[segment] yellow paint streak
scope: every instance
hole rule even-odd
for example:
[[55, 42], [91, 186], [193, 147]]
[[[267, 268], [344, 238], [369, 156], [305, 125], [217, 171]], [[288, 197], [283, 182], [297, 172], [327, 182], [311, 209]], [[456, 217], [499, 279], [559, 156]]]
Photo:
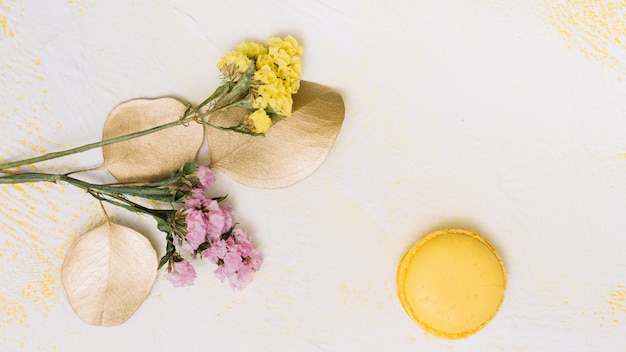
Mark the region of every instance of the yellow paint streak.
[[79, 15], [82, 16], [86, 15], [87, 10], [92, 6], [93, 0], [68, 0], [68, 3], [78, 10]]
[[[28, 325], [26, 312], [35, 313], [42, 316], [48, 316], [55, 305], [61, 302], [61, 286], [60, 277], [61, 265], [66, 251], [76, 236], [86, 231], [102, 218], [94, 201], [83, 193], [69, 192], [62, 192], [63, 186], [45, 183], [27, 183], [19, 185], [0, 185], [0, 216], [3, 220], [0, 224], [0, 268], [4, 274], [0, 276], [0, 329], [4, 326], [19, 324]], [[89, 203], [81, 206], [83, 196], [89, 199]]]
[[[349, 306], [355, 303], [356, 301], [369, 302], [369, 298], [367, 294], [366, 294], [360, 289], [352, 286], [345, 282], [338, 287], [339, 292], [340, 292], [338, 296], [344, 304]], [[371, 291], [371, 285], [368, 284], [367, 291]]]
[[7, 19], [5, 15], [1, 15], [0, 18], [0, 25], [5, 35], [6, 33], [7, 35]]
[[[7, 35], [11, 37], [15, 37], [15, 32], [9, 26], [9, 22], [6, 16], [7, 15], [2, 14], [1, 16], [0, 14], [0, 28], [2, 29], [2, 33], [6, 36]], [[6, 5], [4, 7], [5, 10], [9, 11], [11, 10], [10, 6]]]
[[12, 299], [8, 299], [0, 294], [0, 327], [10, 324], [23, 324], [26, 322], [27, 314], [25, 308], [18, 300]]
[[[66, 252], [76, 236], [85, 232], [102, 218], [101, 212], [96, 202], [82, 192], [77, 192], [67, 186], [42, 183], [35, 184], [1, 185], [0, 191], [0, 273], [0, 347], [6, 341], [11, 340], [26, 350], [31, 350], [36, 333], [22, 334], [29, 325], [29, 320], [53, 314], [55, 305], [62, 304], [60, 272], [62, 262]], [[14, 160], [42, 154], [55, 146], [64, 149], [74, 145], [52, 144], [60, 139], [58, 132], [63, 126], [48, 99], [45, 73], [42, 66], [42, 59], [33, 56], [24, 60], [23, 53], [35, 52], [30, 43], [17, 41], [13, 45], [13, 50], [7, 50], [0, 72], [5, 82], [15, 87], [22, 83], [30, 93], [25, 94], [23, 89], [10, 90], [4, 93], [5, 103], [0, 109], [0, 127], [4, 132], [0, 160]], [[0, 42], [14, 36], [15, 16], [11, 9], [0, 0]], [[22, 171], [66, 172], [77, 168], [71, 165], [79, 160], [75, 158], [62, 165], [57, 161], [45, 162], [32, 166], [17, 168]], [[51, 345], [36, 347], [40, 349], [50, 349]], [[72, 144], [66, 138], [60, 140]]]
[[[610, 327], [615, 328], [620, 326], [620, 320], [626, 317], [626, 286], [621, 284], [612, 288], [606, 295], [606, 300], [600, 304], [596, 305], [593, 311], [593, 315], [597, 321], [598, 327]], [[586, 311], [580, 311], [579, 315], [587, 315]], [[579, 302], [578, 306], [585, 303]]]
[[626, 56], [626, 2], [595, 0], [560, 0], [547, 2], [546, 19], [551, 26], [558, 31], [561, 37], [567, 42], [569, 46], [576, 49], [589, 59], [617, 72], [619, 81], [626, 72], [626, 69], [620, 59]]
[[[613, 291], [608, 294], [608, 301], [609, 309], [610, 313], [614, 316], [618, 314], [626, 313], [626, 287], [623, 285], [618, 285]], [[617, 323], [619, 319], [614, 318], [612, 323]]]

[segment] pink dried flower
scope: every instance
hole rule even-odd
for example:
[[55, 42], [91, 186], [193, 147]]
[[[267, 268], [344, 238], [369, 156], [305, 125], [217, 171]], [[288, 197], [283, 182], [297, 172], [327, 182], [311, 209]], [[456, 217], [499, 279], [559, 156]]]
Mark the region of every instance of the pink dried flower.
[[219, 265], [214, 272], [215, 276], [222, 282], [224, 282], [225, 279], [228, 278], [226, 267], [225, 269], [223, 265]]
[[228, 252], [224, 257], [222, 266], [226, 272], [227, 276], [234, 275], [243, 265], [242, 257], [238, 254], [234, 252]]
[[254, 273], [255, 271], [248, 265], [244, 265], [237, 273], [237, 275], [229, 278], [230, 280], [230, 284], [233, 289], [242, 290], [253, 280]]
[[[207, 166], [199, 166], [197, 173], [201, 186], [193, 189], [188, 193], [183, 205], [185, 217], [186, 229], [184, 239], [180, 244], [175, 243], [176, 248], [189, 251], [195, 259], [199, 255], [218, 265], [214, 273], [223, 282], [228, 278], [231, 288], [240, 290], [246, 287], [252, 280], [255, 272], [259, 270], [263, 260], [259, 252], [253, 249], [254, 244], [252, 238], [243, 230], [239, 228], [233, 228], [233, 207], [229, 204], [221, 205], [217, 200], [208, 198], [204, 191], [214, 183], [215, 177]], [[186, 261], [173, 263], [166, 277], [177, 287], [191, 285], [196, 276], [194, 268]]]
[[232, 214], [232, 208], [228, 205], [221, 207], [216, 200], [210, 200], [210, 204], [208, 207], [208, 212], [205, 212], [205, 217], [207, 225], [206, 227], [208, 236], [211, 241], [215, 241], [219, 239], [220, 236], [229, 230], [232, 226], [233, 217]]
[[231, 281], [236, 278], [236, 274], [239, 269], [243, 266], [243, 262], [241, 257], [237, 253], [231, 252], [227, 252], [223, 259], [222, 257], [222, 262], [214, 272], [216, 276], [223, 282], [227, 278]]
[[218, 203], [214, 200], [206, 197], [204, 193], [204, 189], [200, 188], [193, 188], [185, 200], [185, 209], [195, 209], [199, 210], [206, 211], [215, 206], [213, 202]]
[[235, 228], [232, 233], [232, 237], [236, 245], [233, 249], [239, 253], [243, 258], [247, 257], [250, 252], [253, 248], [253, 242], [251, 237], [245, 232], [239, 228]]
[[260, 253], [252, 248], [249, 253], [249, 257], [244, 258], [243, 265], [238, 271], [235, 277], [230, 276], [230, 283], [232, 288], [240, 290], [244, 289], [253, 279], [254, 273], [260, 269], [263, 259]]
[[214, 175], [207, 165], [199, 165], [197, 171], [197, 176], [203, 189], [207, 189], [211, 187], [215, 181], [216, 179], [215, 175]]
[[224, 257], [228, 251], [226, 241], [222, 240], [217, 240], [219, 241], [212, 242], [209, 247], [201, 253], [202, 257], [208, 258], [212, 263], [217, 264], [220, 259], [224, 258]]
[[206, 197], [204, 193], [204, 189], [198, 188], [194, 188], [187, 196], [185, 200], [184, 207], [186, 209], [194, 209], [201, 210], [205, 205], [208, 199]]
[[166, 277], [172, 284], [175, 287], [182, 287], [189, 286], [193, 285], [194, 281], [197, 276], [194, 267], [186, 260], [181, 261], [173, 263], [173, 268], [169, 268]]
[[[219, 243], [218, 248], [223, 252], [225, 249], [229, 251], [220, 259], [219, 266], [214, 272], [217, 278], [223, 281], [228, 278], [231, 288], [239, 290], [244, 289], [252, 280], [255, 272], [259, 270], [263, 261], [262, 255], [254, 249], [248, 249], [246, 257], [239, 254], [242, 250], [242, 246], [236, 242], [235, 238], [232, 236], [225, 240], [221, 240], [215, 244]], [[245, 238], [246, 244], [250, 239], [246, 234]], [[215, 249], [211, 255], [215, 254], [218, 249]], [[241, 233], [245, 234], [242, 230]]]
[[192, 190], [185, 201], [184, 208], [189, 210], [194, 209], [202, 212], [205, 219], [205, 231], [209, 238], [213, 241], [218, 239], [222, 234], [226, 232], [232, 227], [233, 219], [233, 208], [229, 204], [222, 206], [217, 201], [206, 197], [203, 189], [198, 188]]
[[252, 249], [246, 259], [247, 264], [251, 267], [254, 272], [255, 270], [255, 272], [259, 270], [263, 262], [263, 258], [261, 253], [254, 249]]
[[192, 250], [196, 250], [200, 245], [206, 241], [206, 222], [204, 216], [202, 212], [195, 209], [189, 209], [187, 212], [185, 220], [186, 220], [187, 228], [185, 239], [190, 246]]

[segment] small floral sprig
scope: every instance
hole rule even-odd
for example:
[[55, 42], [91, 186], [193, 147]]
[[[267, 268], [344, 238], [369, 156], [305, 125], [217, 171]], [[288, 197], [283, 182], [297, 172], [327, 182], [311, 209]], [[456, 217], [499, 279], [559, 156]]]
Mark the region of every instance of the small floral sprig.
[[229, 107], [241, 106], [252, 112], [238, 125], [222, 128], [249, 134], [265, 134], [272, 124], [272, 119], [278, 120], [291, 115], [293, 102], [292, 95], [298, 92], [300, 85], [300, 77], [302, 70], [302, 58], [303, 48], [291, 35], [284, 38], [272, 37], [268, 39], [268, 46], [255, 42], [243, 42], [237, 45], [234, 51], [230, 51], [217, 63], [217, 67], [223, 75], [224, 81], [209, 98], [188, 113], [198, 113], [204, 106], [209, 105], [208, 111], [214, 111]]
[[185, 193], [183, 206], [165, 218], [157, 218], [159, 230], [167, 233], [166, 253], [161, 259], [159, 267], [168, 264], [168, 271], [166, 278], [175, 286], [179, 287], [191, 285], [196, 277], [195, 269], [179, 252], [184, 251], [188, 252], [192, 258], [206, 258], [213, 263], [219, 265], [214, 274], [223, 282], [227, 278], [232, 288], [241, 290], [252, 281], [254, 272], [259, 270], [263, 260], [262, 255], [255, 249], [252, 238], [240, 228], [233, 224], [233, 207], [219, 204], [225, 198], [207, 198], [206, 191], [211, 187], [215, 180], [215, 176], [207, 166], [199, 165], [194, 173], [189, 174], [195, 164], [187, 164], [183, 170], [184, 177], [179, 179], [179, 191]]
[[[64, 174], [22, 173], [0, 177], [0, 184], [12, 184], [28, 182], [45, 182], [66, 183], [83, 189], [98, 200], [138, 213], [149, 215], [156, 220], [158, 229], [166, 234], [166, 254], [160, 259], [159, 268], [167, 264], [166, 278], [176, 287], [192, 286], [197, 275], [189, 259], [205, 258], [218, 266], [214, 273], [222, 282], [228, 279], [232, 288], [242, 290], [252, 281], [254, 273], [259, 270], [264, 258], [254, 247], [254, 242], [250, 236], [233, 222], [234, 209], [228, 204], [221, 204], [226, 197], [209, 198], [205, 194], [215, 181], [215, 176], [207, 166], [187, 163], [179, 170], [160, 181], [142, 185], [102, 185], [85, 182]], [[139, 199], [160, 202], [161, 207], [152, 208], [140, 203]]]
[[[0, 172], [13, 168], [49, 160], [125, 141], [154, 133], [169, 128], [194, 122], [218, 129], [254, 135], [264, 135], [275, 122], [291, 115], [293, 102], [292, 95], [298, 92], [300, 85], [300, 77], [302, 70], [302, 59], [303, 47], [290, 35], [283, 38], [269, 37], [267, 46], [254, 42], [243, 42], [237, 45], [235, 50], [229, 52], [216, 64], [223, 76], [223, 82], [209, 97], [195, 107], [190, 105], [178, 120], [148, 129], [127, 134], [117, 137], [61, 151], [16, 161], [0, 163]], [[242, 121], [232, 126], [220, 126], [208, 122], [208, 116], [218, 112], [222, 112], [235, 107], [247, 108], [249, 112]]]

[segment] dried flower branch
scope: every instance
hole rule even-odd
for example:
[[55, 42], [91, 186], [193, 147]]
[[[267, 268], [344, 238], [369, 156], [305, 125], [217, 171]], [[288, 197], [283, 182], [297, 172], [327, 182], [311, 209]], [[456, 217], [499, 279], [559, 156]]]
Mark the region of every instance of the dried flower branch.
[[[233, 223], [234, 210], [231, 206], [221, 202], [227, 197], [208, 198], [205, 193], [215, 181], [215, 176], [207, 166], [187, 163], [180, 169], [162, 180], [145, 185], [102, 185], [86, 182], [64, 174], [28, 173], [16, 174], [0, 177], [0, 184], [12, 184], [28, 182], [50, 182], [71, 185], [82, 189], [98, 200], [138, 213], [148, 215], [156, 220], [158, 229], [166, 234], [166, 252], [160, 261], [159, 268], [167, 264], [168, 273], [166, 277], [176, 286], [192, 285], [197, 273], [185, 257], [198, 258], [206, 258], [218, 266], [214, 274], [222, 280], [228, 279], [234, 289], [243, 289], [252, 279], [254, 272], [258, 271], [262, 262], [262, 256], [254, 247], [251, 237]], [[155, 209], [141, 204], [138, 199], [158, 201], [161, 206]]]
[[[280, 119], [290, 115], [293, 102], [292, 96], [299, 90], [303, 47], [290, 35], [282, 39], [275, 37], [269, 38], [267, 48], [261, 44], [252, 42], [244, 42], [238, 45], [236, 51], [229, 52], [216, 64], [224, 76], [224, 82], [206, 99], [196, 107], [189, 106], [183, 115], [176, 121], [144, 130], [62, 151], [50, 153], [41, 156], [10, 162], [0, 163], [0, 171], [66, 156], [148, 135], [165, 129], [194, 122], [218, 129], [254, 135], [264, 134], [272, 124], [272, 118]], [[227, 110], [234, 107], [246, 107], [251, 113], [237, 125], [229, 126], [222, 126], [209, 123], [206, 118], [212, 114]]]

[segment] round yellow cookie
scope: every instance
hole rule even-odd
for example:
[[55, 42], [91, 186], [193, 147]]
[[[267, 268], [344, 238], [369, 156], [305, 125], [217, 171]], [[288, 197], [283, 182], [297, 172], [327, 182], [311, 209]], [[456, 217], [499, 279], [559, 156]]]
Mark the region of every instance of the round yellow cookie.
[[432, 233], [422, 239], [404, 255], [398, 268], [397, 281], [399, 299], [405, 310], [413, 319], [427, 330], [439, 336], [449, 338], [463, 338], [475, 333], [487, 324], [497, 313], [503, 300], [506, 286], [506, 275], [502, 260], [493, 247], [478, 235], [469, 231], [454, 229], [443, 229]]

